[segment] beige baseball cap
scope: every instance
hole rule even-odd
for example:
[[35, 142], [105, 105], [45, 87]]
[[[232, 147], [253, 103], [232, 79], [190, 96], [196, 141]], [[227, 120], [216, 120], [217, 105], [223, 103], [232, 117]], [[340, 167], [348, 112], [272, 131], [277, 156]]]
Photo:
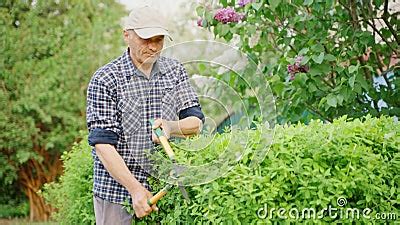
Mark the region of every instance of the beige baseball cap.
[[168, 33], [168, 29], [166, 23], [167, 19], [163, 15], [161, 12], [151, 6], [145, 5], [145, 6], [134, 8], [130, 13], [128, 17], [124, 18], [123, 25], [123, 30], [133, 29], [140, 38], [147, 39], [159, 35], [168, 36], [172, 42], [172, 36]]

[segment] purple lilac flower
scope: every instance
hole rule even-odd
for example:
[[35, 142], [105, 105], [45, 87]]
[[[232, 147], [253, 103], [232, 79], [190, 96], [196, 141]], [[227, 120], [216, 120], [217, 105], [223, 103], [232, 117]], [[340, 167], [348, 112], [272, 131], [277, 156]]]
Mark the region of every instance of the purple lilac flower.
[[203, 19], [201, 18], [200, 17], [197, 21], [197, 25], [201, 27], [202, 27], [202, 25]]
[[303, 60], [303, 56], [297, 56], [293, 65], [289, 64], [287, 67], [287, 70], [290, 75], [289, 81], [290, 79], [291, 81], [295, 79], [295, 75], [300, 72], [303, 73], [307, 73], [309, 71], [309, 67], [306, 65], [300, 65], [302, 60]]
[[239, 0], [238, 3], [239, 6], [242, 7], [243, 7], [248, 4], [254, 1], [252, 0]]
[[300, 64], [304, 57], [302, 56], [297, 56], [295, 60], [295, 64], [299, 66], [300, 66]]
[[244, 18], [244, 15], [238, 14], [233, 8], [229, 7], [225, 8], [222, 8], [217, 11], [214, 17], [216, 20], [225, 24], [231, 22], [238, 22]]

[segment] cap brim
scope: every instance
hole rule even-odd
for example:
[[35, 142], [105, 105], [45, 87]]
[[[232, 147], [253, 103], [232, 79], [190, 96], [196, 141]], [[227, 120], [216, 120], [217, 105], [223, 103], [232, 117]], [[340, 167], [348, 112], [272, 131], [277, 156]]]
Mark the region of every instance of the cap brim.
[[171, 41], [173, 40], [168, 31], [162, 28], [156, 27], [152, 28], [146, 28], [134, 29], [135, 32], [139, 37], [143, 39], [147, 39], [152, 37], [160, 35], [167, 36]]

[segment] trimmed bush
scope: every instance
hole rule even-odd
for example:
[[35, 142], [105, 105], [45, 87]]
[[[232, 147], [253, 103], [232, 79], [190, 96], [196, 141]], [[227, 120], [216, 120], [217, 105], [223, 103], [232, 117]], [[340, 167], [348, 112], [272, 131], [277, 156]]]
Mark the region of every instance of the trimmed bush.
[[48, 203], [58, 210], [52, 215], [55, 220], [60, 222], [63, 224], [95, 224], [92, 189], [93, 185], [93, 160], [91, 154], [91, 148], [87, 142], [87, 135], [81, 135], [85, 137], [78, 143], [74, 144], [71, 151], [65, 151], [61, 158], [64, 163], [64, 173], [57, 182], [53, 182], [45, 185], [42, 193]]
[[[391, 221], [378, 220], [374, 217], [383, 213], [393, 213], [400, 217], [400, 152], [400, 125], [388, 117], [375, 118], [367, 117], [351, 121], [343, 117], [329, 124], [324, 124], [319, 121], [312, 121], [309, 125], [277, 126], [274, 141], [268, 154], [259, 167], [249, 167], [254, 151], [263, 145], [250, 144], [244, 157], [227, 175], [212, 182], [201, 186], [187, 187], [191, 199], [191, 203], [186, 203], [176, 187], [159, 202], [160, 212], [144, 219], [140, 223], [153, 223], [157, 221], [168, 224], [181, 223], [239, 223], [248, 224], [252, 223], [297, 222], [328, 223], [334, 222], [349, 223], [356, 221], [363, 223], [382, 223]], [[57, 218], [63, 223], [70, 224], [76, 221], [89, 223], [93, 221], [91, 197], [91, 164], [89, 148], [85, 140], [64, 156], [66, 170], [60, 182], [47, 186], [46, 192], [53, 205], [59, 209]], [[224, 150], [225, 141], [220, 141], [230, 134], [223, 134], [214, 138], [214, 143], [210, 145], [199, 154], [177, 150], [177, 161], [184, 163], [195, 162], [199, 165], [210, 161], [205, 155], [217, 155]], [[264, 134], [258, 130], [250, 131], [252, 142], [263, 142]], [[181, 147], [200, 145], [204, 136], [194, 141], [188, 140], [177, 145]], [[326, 212], [319, 214], [323, 209], [329, 207], [338, 209], [336, 218]], [[303, 209], [313, 209], [317, 212], [314, 219], [312, 214], [302, 216]], [[359, 209], [359, 218], [350, 214], [345, 215], [348, 210]], [[164, 184], [153, 181], [154, 190], [160, 190]], [[280, 218], [277, 209], [286, 210], [285, 219]], [[240, 132], [234, 132], [234, 139], [245, 135]], [[269, 211], [275, 208], [271, 215]], [[297, 209], [299, 214], [295, 219]], [[338, 204], [345, 204], [341, 208]]]

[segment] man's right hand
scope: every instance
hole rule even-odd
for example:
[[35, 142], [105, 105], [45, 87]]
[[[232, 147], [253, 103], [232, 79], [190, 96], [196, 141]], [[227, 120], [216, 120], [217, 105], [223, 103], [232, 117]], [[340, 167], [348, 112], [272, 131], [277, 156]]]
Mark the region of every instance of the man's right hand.
[[122, 158], [116, 150], [115, 147], [109, 144], [96, 144], [95, 146], [97, 155], [104, 166], [114, 179], [127, 188], [127, 189], [131, 195], [133, 203], [132, 205], [135, 212], [136, 216], [140, 218], [145, 216], [149, 214], [153, 211], [158, 211], [156, 204], [151, 207], [147, 204], [147, 199], [151, 199], [152, 195], [134, 176], [130, 171]]
[[140, 218], [144, 217], [148, 215], [153, 211], [158, 211], [156, 204], [149, 206], [147, 202], [153, 195], [145, 188], [143, 186], [136, 188], [132, 194], [131, 192], [132, 201], [132, 205], [135, 212], [136, 217]]

